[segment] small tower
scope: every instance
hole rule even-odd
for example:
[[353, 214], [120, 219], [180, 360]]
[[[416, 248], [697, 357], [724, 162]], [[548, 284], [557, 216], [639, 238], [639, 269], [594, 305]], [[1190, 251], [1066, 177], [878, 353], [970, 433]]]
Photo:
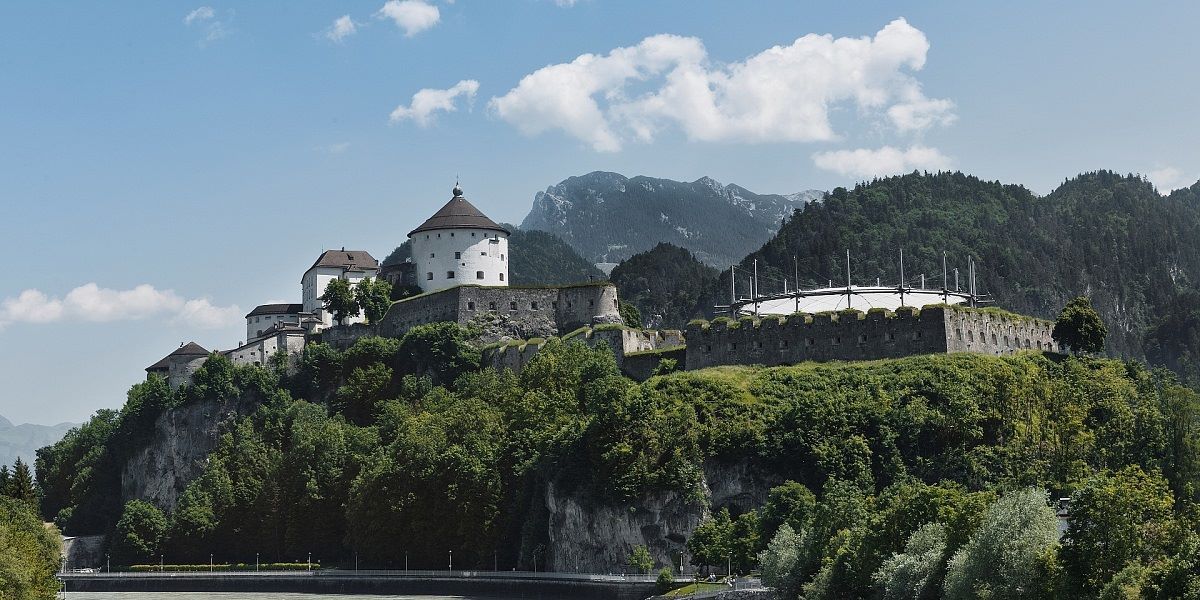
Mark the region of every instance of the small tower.
[[464, 197], [462, 189], [456, 185], [451, 200], [420, 226], [408, 234], [412, 242], [412, 252], [418, 283], [423, 292], [437, 291], [458, 285], [469, 284], [489, 286], [508, 286], [508, 231], [483, 214]]

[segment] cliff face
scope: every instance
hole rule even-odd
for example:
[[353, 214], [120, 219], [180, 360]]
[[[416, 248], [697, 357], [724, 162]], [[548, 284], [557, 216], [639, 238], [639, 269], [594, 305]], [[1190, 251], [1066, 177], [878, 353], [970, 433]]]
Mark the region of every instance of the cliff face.
[[179, 496], [188, 483], [201, 474], [207, 462], [207, 456], [215, 448], [222, 433], [239, 418], [253, 412], [260, 403], [255, 399], [240, 397], [222, 404], [198, 403], [169, 410], [156, 420], [151, 441], [127, 460], [121, 471], [122, 503], [135, 499], [147, 501], [168, 512], [174, 511]]
[[770, 487], [780, 483], [756, 473], [744, 463], [727, 464], [707, 463], [699, 495], [668, 492], [652, 494], [633, 506], [604, 504], [592, 497], [560, 494], [552, 483], [545, 489], [545, 506], [548, 516], [546, 569], [553, 571], [623, 572], [628, 570], [627, 558], [634, 546], [645, 544], [658, 565], [679, 565], [681, 551], [687, 564], [691, 558], [684, 544], [699, 524], [710, 515], [710, 508], [728, 507], [735, 512], [756, 508], [765, 502]]

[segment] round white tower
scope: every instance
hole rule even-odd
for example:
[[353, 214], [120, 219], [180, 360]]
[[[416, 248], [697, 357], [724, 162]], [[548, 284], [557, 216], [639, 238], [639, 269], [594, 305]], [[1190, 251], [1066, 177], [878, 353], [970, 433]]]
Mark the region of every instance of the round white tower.
[[493, 286], [508, 286], [508, 231], [484, 215], [463, 197], [461, 189], [456, 185], [451, 200], [420, 226], [408, 234], [412, 244], [412, 255], [418, 281], [423, 293], [466, 284]]

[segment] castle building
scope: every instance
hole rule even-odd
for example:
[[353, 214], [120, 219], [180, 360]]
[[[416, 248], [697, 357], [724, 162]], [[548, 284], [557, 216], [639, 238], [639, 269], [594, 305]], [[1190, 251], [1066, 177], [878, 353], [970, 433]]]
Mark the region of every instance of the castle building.
[[412, 259], [418, 285], [423, 292], [432, 292], [460, 285], [508, 286], [508, 231], [483, 214], [464, 197], [462, 189], [456, 186], [451, 200], [421, 225], [407, 235], [412, 241]]
[[314, 317], [313, 313], [304, 311], [303, 304], [297, 303], [293, 304], [269, 304], [259, 305], [246, 315], [246, 324], [247, 328], [246, 339], [248, 343], [263, 337], [264, 332], [279, 324], [293, 324], [299, 326], [304, 325], [306, 320]]
[[[323, 252], [313, 265], [302, 275], [302, 312], [311, 313], [320, 320], [318, 329], [333, 326], [333, 315], [325, 310], [321, 298], [329, 282], [335, 279], [344, 279], [353, 286], [367, 278], [375, 278], [379, 271], [379, 262], [366, 251], [356, 250], [347, 251], [344, 247], [340, 250], [331, 250]], [[347, 324], [362, 322], [362, 315], [345, 320]]]
[[209, 356], [209, 351], [194, 342], [188, 342], [166, 356], [162, 359], [145, 369], [148, 378], [156, 375], [166, 378], [171, 389], [175, 389], [184, 383], [189, 382], [191, 377]]

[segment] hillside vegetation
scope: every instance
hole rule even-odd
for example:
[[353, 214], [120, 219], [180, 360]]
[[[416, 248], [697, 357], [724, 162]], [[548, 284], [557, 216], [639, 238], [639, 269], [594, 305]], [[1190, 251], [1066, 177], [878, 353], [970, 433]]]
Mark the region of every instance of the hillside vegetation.
[[[613, 269], [609, 278], [617, 287], [620, 298], [635, 305], [645, 321], [653, 328], [682, 329], [690, 319], [709, 314], [714, 303], [712, 288], [717, 275], [717, 270], [702, 263], [688, 250], [666, 243], [661, 243], [650, 250], [637, 254], [622, 262]], [[652, 322], [656, 315], [660, 318]]]
[[[1015, 508], [994, 504], [995, 498], [1029, 487], [1078, 497], [1081, 516], [1095, 510], [1094, 528], [1062, 542], [1040, 544], [1037, 585], [1079, 597], [1093, 595], [1121, 572], [1126, 580], [1200, 586], [1187, 569], [1200, 547], [1192, 515], [1198, 480], [1197, 395], [1162, 371], [1148, 371], [1135, 363], [1028, 353], [1006, 358], [961, 353], [851, 364], [812, 364], [776, 368], [734, 367], [673, 374], [638, 384], [620, 375], [610, 351], [552, 340], [518, 375], [477, 370], [478, 353], [461, 327], [445, 324], [417, 328], [401, 341], [367, 337], [345, 352], [310, 344], [294, 376], [258, 367], [236, 367], [216, 355], [198, 372], [195, 384], [172, 393], [157, 379], [134, 386], [125, 410], [102, 414], [38, 456], [38, 478], [44, 492], [43, 511], [77, 533], [115, 532], [114, 559], [137, 563], [164, 551], [178, 561], [203, 562], [212, 551], [223, 561], [294, 560], [317, 548], [324, 565], [360, 559], [365, 566], [440, 566], [448, 549], [464, 567], [489, 566], [495, 550], [501, 568], [533, 569], [548, 539], [537, 501], [545, 486], [635, 511], [645, 495], [668, 490], [699, 496], [703, 465], [745, 463], [781, 485], [766, 506], [719, 511], [688, 542], [696, 561], [722, 564], [727, 553], [741, 569], [755, 567], [761, 557], [812, 598], [884, 597], [876, 576], [924, 525], [936, 553], [936, 580], [979, 563], [992, 533]], [[247, 393], [263, 399], [260, 409], [224, 434], [203, 475], [189, 485], [172, 515], [134, 502], [114, 512], [94, 512], [121, 492], [101, 470], [138, 443], [132, 425], [184, 403], [223, 403]], [[1112, 507], [1125, 495], [1147, 505], [1140, 513]], [[1118, 551], [1103, 547], [1107, 538], [1124, 540]], [[960, 549], [965, 553], [958, 567], [946, 562]]]
[[[1138, 358], [1146, 356], [1144, 337], [1166, 319], [1183, 318], [1197, 302], [1176, 297], [1200, 283], [1200, 184], [1162, 197], [1150, 183], [1138, 177], [1100, 171], [1076, 176], [1041, 198], [1022, 186], [985, 181], [962, 173], [912, 174], [875, 180], [849, 189], [837, 188], [821, 202], [810, 203], [793, 215], [775, 237], [740, 263], [747, 269], [757, 258], [764, 292], [780, 290], [784, 276], [792, 280], [797, 269], [802, 283], [816, 286], [845, 280], [845, 251], [852, 252], [854, 282], [899, 282], [899, 251], [903, 248], [908, 285], [916, 285], [923, 272], [930, 287], [941, 287], [942, 253], [946, 251], [950, 268], [959, 267], [963, 290], [967, 285], [967, 256], [975, 257], [979, 291], [989, 294], [1001, 308], [1049, 319], [1072, 296], [1088, 294], [1109, 326], [1108, 350], [1111, 355]], [[1169, 354], [1160, 361], [1189, 360], [1173, 349], [1190, 343], [1161, 330], [1157, 347]], [[728, 275], [724, 275], [720, 289], [728, 289]]]

